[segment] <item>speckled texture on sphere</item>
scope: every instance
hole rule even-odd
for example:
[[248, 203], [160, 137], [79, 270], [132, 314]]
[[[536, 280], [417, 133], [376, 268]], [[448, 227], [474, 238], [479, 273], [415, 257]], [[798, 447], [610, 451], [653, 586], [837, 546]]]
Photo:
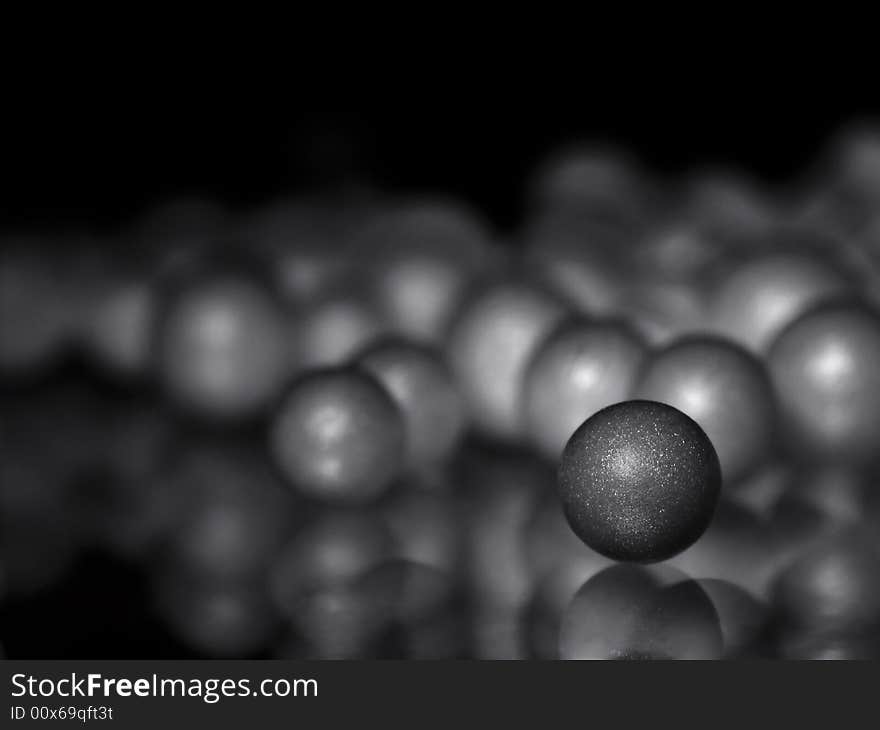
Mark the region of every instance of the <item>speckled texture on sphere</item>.
[[317, 371], [300, 379], [287, 396], [273, 425], [271, 439], [274, 455], [283, 473], [303, 493], [325, 500], [368, 501], [382, 493], [399, 473], [404, 456], [405, 436], [402, 417], [399, 410], [381, 385], [365, 373], [352, 369]]
[[598, 412], [580, 426], [566, 445], [559, 468], [559, 491], [566, 516], [573, 530], [586, 544], [606, 556], [622, 561], [651, 562], [664, 560], [680, 552], [695, 542], [711, 521], [721, 488], [721, 473], [718, 457], [708, 437], [692, 419], [671, 406], [649, 401], [628, 401], [610, 406]]

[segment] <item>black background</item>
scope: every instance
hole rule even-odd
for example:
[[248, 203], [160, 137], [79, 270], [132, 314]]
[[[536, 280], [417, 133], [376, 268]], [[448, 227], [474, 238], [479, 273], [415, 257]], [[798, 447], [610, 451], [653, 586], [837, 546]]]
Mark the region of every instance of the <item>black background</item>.
[[561, 145], [580, 140], [609, 143], [637, 156], [649, 170], [668, 177], [713, 164], [737, 168], [768, 184], [783, 184], [797, 177], [820, 157], [829, 139], [847, 123], [877, 119], [880, 101], [872, 83], [862, 83], [852, 73], [798, 66], [777, 74], [756, 66], [747, 73], [716, 74], [695, 58], [693, 65], [629, 78], [586, 74], [569, 79], [553, 73], [537, 94], [525, 87], [512, 93], [510, 76], [501, 83], [435, 86], [428, 81], [348, 99], [341, 88], [338, 95], [347, 103], [327, 105], [299, 98], [296, 89], [274, 86], [238, 95], [232, 92], [195, 98], [134, 91], [118, 99], [116, 89], [82, 95], [68, 88], [54, 96], [49, 92], [7, 105], [0, 142], [3, 223], [9, 226], [115, 228], [157, 203], [182, 195], [211, 196], [234, 208], [247, 208], [286, 193], [349, 181], [366, 182], [392, 191], [452, 194], [474, 204], [505, 230], [519, 221], [524, 182], [541, 158]]

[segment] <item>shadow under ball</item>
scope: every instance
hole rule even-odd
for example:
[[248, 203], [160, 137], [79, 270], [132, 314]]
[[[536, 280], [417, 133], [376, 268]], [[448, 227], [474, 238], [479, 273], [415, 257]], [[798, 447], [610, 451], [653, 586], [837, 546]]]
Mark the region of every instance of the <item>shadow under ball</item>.
[[317, 371], [298, 380], [286, 396], [272, 426], [271, 447], [281, 471], [293, 485], [306, 495], [323, 500], [365, 502], [379, 496], [399, 474], [405, 454], [405, 433], [401, 413], [383, 387], [367, 374], [351, 369]]
[[703, 430], [690, 418], [671, 406], [650, 401], [627, 401], [610, 406], [595, 414], [578, 428], [565, 447], [559, 468], [558, 486], [565, 514], [574, 532], [592, 549], [615, 560], [638, 562], [662, 561], [686, 549], [702, 535], [711, 521], [721, 490], [721, 470], [715, 449]]
[[769, 367], [779, 399], [783, 432], [787, 440], [798, 454], [809, 461], [870, 461], [880, 456], [880, 315], [867, 306], [856, 303], [835, 303], [821, 306], [809, 312], [785, 330], [773, 345], [768, 356]]
[[697, 336], [680, 340], [649, 357], [631, 392], [633, 397], [665, 403], [678, 409], [696, 421], [709, 437], [718, 454], [726, 484], [741, 479], [761, 463], [774, 436], [775, 408], [773, 388], [763, 364], [740, 346], [720, 338]]
[[557, 460], [571, 435], [583, 421], [602, 408], [626, 399], [629, 395], [647, 348], [639, 336], [625, 324], [612, 322], [596, 323], [581, 321], [569, 321], [557, 328], [540, 346], [528, 366], [524, 381], [524, 417], [529, 438], [548, 457]]

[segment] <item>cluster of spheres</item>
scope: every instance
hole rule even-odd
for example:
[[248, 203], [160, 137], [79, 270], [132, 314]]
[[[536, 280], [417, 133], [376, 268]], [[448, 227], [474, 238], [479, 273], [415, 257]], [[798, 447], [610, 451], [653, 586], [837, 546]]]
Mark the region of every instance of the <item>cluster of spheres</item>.
[[[736, 171], [709, 169], [668, 180], [605, 148], [575, 145], [547, 159], [523, 187], [522, 217], [514, 230], [499, 230], [463, 202], [357, 187], [280, 199], [242, 211], [197, 198], [165, 203], [114, 231], [6, 231], [0, 251], [0, 640], [7, 657], [31, 657], [22, 608], [53, 600], [60, 584], [76, 584], [96, 553], [127, 567], [145, 597], [136, 608], [168, 637], [164, 650], [197, 657], [356, 658], [880, 658], [880, 133], [858, 129], [842, 136], [803, 178], [770, 189]], [[108, 636], [124, 653], [132, 619], [116, 612], [101, 619]]]

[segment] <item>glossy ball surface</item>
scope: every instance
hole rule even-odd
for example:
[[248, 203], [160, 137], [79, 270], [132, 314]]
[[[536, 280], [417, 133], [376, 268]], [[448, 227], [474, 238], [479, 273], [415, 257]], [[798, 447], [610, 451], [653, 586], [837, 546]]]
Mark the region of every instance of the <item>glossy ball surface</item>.
[[351, 293], [329, 295], [313, 303], [295, 316], [292, 326], [290, 356], [292, 365], [299, 370], [342, 366], [360, 350], [387, 333], [387, 329], [375, 309], [367, 298]]
[[721, 338], [709, 337], [695, 337], [681, 340], [652, 355], [641, 372], [632, 391], [632, 397], [665, 403], [678, 409], [696, 421], [709, 437], [717, 451], [725, 482], [738, 480], [759, 465], [774, 434], [775, 409], [772, 385], [762, 363], [742, 348]]
[[769, 368], [779, 397], [783, 429], [791, 445], [805, 458], [829, 460], [863, 460], [876, 458], [880, 448], [880, 315], [862, 304], [830, 304], [816, 308], [787, 328], [773, 345], [768, 357]]
[[539, 289], [520, 283], [508, 282], [489, 287], [481, 292], [465, 306], [453, 325], [447, 344], [449, 361], [461, 387], [475, 424], [486, 435], [500, 439], [515, 440], [523, 434], [522, 403], [522, 382], [527, 364], [540, 342], [565, 314], [564, 307], [553, 297]]
[[402, 413], [406, 432], [406, 446], [408, 467], [417, 469], [439, 464], [449, 458], [463, 435], [466, 424], [466, 408], [450, 371], [440, 356], [431, 349], [401, 341], [384, 341], [370, 348], [358, 357], [357, 364], [384, 386]]
[[549, 458], [557, 459], [571, 436], [578, 426], [600, 409], [629, 397], [632, 386], [647, 349], [640, 337], [625, 325], [617, 323], [594, 323], [577, 321], [566, 323], [554, 331], [540, 346], [527, 368], [524, 383], [524, 414], [527, 432], [532, 442]]
[[263, 408], [276, 395], [286, 374], [285, 329], [281, 314], [267, 294], [251, 282], [234, 278], [219, 277], [198, 282], [185, 290], [170, 304], [159, 326], [158, 345], [158, 371], [166, 389], [173, 398], [199, 415], [224, 419], [249, 416]]
[[357, 239], [357, 247], [371, 258], [367, 263], [373, 294], [379, 310], [393, 331], [415, 341], [435, 345], [440, 344], [473, 276], [487, 267], [494, 254], [491, 250], [489, 230], [477, 214], [462, 206], [444, 200], [414, 199], [378, 214], [366, 224]]
[[565, 447], [559, 469], [558, 487], [566, 516], [573, 530], [586, 544], [600, 553], [617, 560], [643, 562], [664, 560], [680, 552], [695, 542], [709, 525], [720, 493], [721, 473], [717, 454], [705, 432], [690, 418], [671, 406], [649, 401], [626, 401], [599, 411], [578, 428]]
[[297, 381], [285, 398], [272, 427], [271, 444], [277, 463], [290, 482], [304, 494], [321, 499], [367, 501], [380, 495], [399, 473], [404, 456], [405, 434], [402, 416], [389, 395], [371, 376], [356, 370], [315, 371]]
[[779, 252], [752, 258], [731, 269], [713, 295], [710, 312], [714, 330], [756, 352], [763, 353], [784, 328], [812, 306], [825, 299], [845, 294], [850, 290], [850, 282], [821, 257], [805, 253]]

